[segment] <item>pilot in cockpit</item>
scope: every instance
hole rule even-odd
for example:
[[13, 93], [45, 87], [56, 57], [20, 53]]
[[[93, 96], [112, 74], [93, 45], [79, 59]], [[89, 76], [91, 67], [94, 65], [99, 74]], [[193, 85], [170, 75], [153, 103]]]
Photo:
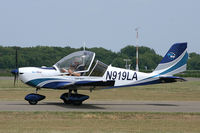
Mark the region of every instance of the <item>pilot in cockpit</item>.
[[62, 67], [61, 72], [66, 73], [68, 72], [69, 74], [69, 76], [79, 76], [82, 74], [75, 71], [81, 71], [82, 67], [81, 63], [82, 65], [82, 59], [80, 57], [76, 57], [72, 63], [71, 64], [68, 70], [67, 70], [63, 68]]

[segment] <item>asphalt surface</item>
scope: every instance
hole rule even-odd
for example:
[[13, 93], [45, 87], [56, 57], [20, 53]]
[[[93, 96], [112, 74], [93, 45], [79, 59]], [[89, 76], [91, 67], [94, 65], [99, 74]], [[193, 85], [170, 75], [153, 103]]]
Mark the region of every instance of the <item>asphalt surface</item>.
[[[54, 102], [45, 101], [45, 100], [40, 102], [36, 105], [29, 105], [28, 102], [24, 101], [0, 101], [0, 111], [52, 111], [73, 112], [75, 111], [80, 112], [200, 112], [200, 101], [93, 101], [89, 100], [83, 103], [84, 104], [80, 106], [66, 105], [61, 102], [63, 101], [57, 102], [52, 101]], [[191, 81], [200, 81], [200, 78], [186, 78], [186, 80]], [[0, 77], [0, 80], [13, 80], [13, 77]]]
[[54, 111], [71, 112], [75, 112], [73, 111], [80, 112], [200, 112], [200, 102], [196, 101], [161, 101], [111, 101], [87, 101], [80, 106], [68, 105], [63, 104], [65, 103], [59, 102], [51, 102], [47, 101], [40, 102], [36, 105], [30, 105], [25, 101], [0, 101], [0, 111]]

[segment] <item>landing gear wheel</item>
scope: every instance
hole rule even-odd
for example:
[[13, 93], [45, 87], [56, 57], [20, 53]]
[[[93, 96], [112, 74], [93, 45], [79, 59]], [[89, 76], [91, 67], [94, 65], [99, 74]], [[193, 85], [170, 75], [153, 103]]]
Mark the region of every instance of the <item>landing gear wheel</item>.
[[73, 105], [77, 105], [76, 106], [82, 105], [82, 101], [73, 101]]
[[36, 105], [38, 102], [39, 101], [28, 101], [30, 105]]
[[64, 103], [70, 105], [68, 104], [78, 105], [82, 105], [83, 101], [87, 100], [89, 97], [89, 96], [81, 94], [77, 94], [77, 92], [73, 94], [73, 92], [72, 94], [70, 90], [69, 93], [63, 93], [60, 97], [60, 99], [62, 99]]
[[64, 99], [63, 101], [65, 105], [66, 103], [68, 105], [72, 103], [71, 101], [67, 100]]
[[44, 95], [43, 95], [32, 93], [30, 94], [29, 94], [25, 96], [25, 100], [29, 102], [30, 105], [35, 105], [40, 101], [46, 98], [45, 97]]

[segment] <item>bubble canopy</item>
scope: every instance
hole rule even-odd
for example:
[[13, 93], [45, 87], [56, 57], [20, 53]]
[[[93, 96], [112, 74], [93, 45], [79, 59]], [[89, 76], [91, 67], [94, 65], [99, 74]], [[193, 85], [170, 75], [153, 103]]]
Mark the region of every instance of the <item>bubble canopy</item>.
[[72, 53], [67, 56], [64, 57], [53, 66], [56, 67], [60, 70], [63, 69], [69, 70], [68, 69], [73, 67], [74, 69], [74, 71], [79, 72], [87, 72], [89, 71], [91, 66], [93, 62], [95, 57], [95, 53], [94, 52], [86, 51], [80, 51]]

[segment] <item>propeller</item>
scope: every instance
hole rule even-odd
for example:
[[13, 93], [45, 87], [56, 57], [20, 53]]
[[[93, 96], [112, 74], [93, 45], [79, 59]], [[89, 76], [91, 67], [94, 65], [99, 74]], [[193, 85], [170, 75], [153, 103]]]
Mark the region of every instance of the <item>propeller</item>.
[[14, 76], [14, 87], [15, 85], [15, 84], [18, 79], [19, 70], [18, 69], [18, 49], [16, 46], [15, 53], [15, 70], [14, 68], [11, 72]]

